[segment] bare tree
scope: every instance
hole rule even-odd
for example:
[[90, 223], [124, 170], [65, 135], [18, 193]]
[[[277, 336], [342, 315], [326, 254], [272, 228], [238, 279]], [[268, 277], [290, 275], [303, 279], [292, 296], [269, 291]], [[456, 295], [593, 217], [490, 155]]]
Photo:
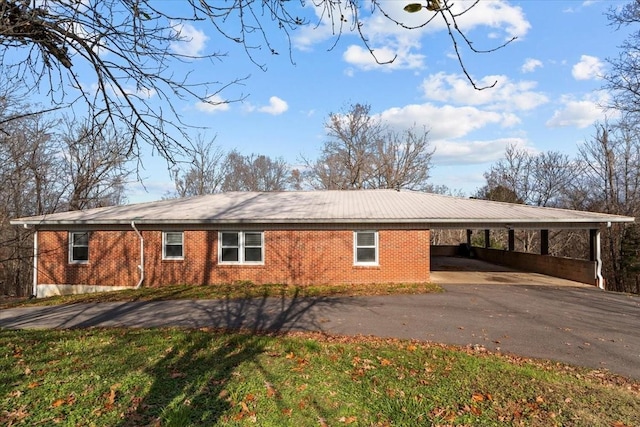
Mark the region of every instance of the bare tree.
[[77, 124], [67, 119], [67, 130], [62, 139], [63, 168], [68, 178], [67, 193], [67, 209], [72, 210], [79, 210], [120, 204], [124, 202], [124, 196], [125, 186], [132, 172], [132, 168], [127, 156], [129, 149], [128, 139], [126, 134], [114, 128], [100, 129], [92, 128], [89, 122]]
[[[489, 200], [549, 207], [568, 208], [576, 192], [576, 185], [581, 169], [581, 162], [570, 159], [567, 155], [552, 151], [534, 154], [510, 144], [505, 151], [505, 157], [491, 166], [490, 170], [484, 174], [487, 184], [476, 192], [476, 197]], [[584, 253], [583, 246], [575, 244], [576, 239], [582, 238], [573, 232], [555, 232], [551, 233], [549, 253], [553, 255], [566, 256], [573, 256]], [[525, 252], [539, 251], [539, 241], [537, 232], [522, 230], [517, 230], [515, 235], [516, 247]]]
[[[54, 212], [58, 206], [62, 190], [60, 183], [65, 177], [59, 175], [60, 167], [56, 137], [51, 131], [57, 124], [38, 115], [30, 115], [18, 120], [13, 120], [6, 124], [6, 132], [0, 132], [0, 207], [0, 293], [21, 296], [28, 295], [32, 275], [33, 231], [29, 229], [14, 227], [9, 224], [9, 220], [17, 217], [44, 214]], [[15, 100], [10, 93], [0, 101], [0, 119], [13, 111], [29, 111], [31, 107]]]
[[[584, 200], [585, 209], [637, 217], [640, 213], [640, 135], [634, 126], [622, 122], [614, 125], [606, 123], [597, 125], [594, 137], [579, 147], [580, 156], [585, 166], [580, 184], [583, 189], [583, 193], [589, 195]], [[613, 290], [639, 292], [640, 275], [635, 267], [639, 261], [637, 250], [632, 250], [628, 242], [637, 240], [638, 232], [638, 224], [624, 225], [616, 224], [604, 230], [605, 277], [607, 277], [607, 287]]]
[[525, 150], [521, 149], [514, 145], [510, 145], [506, 148], [504, 158], [492, 165], [489, 171], [484, 174], [485, 179], [487, 183], [485, 188], [481, 189], [476, 197], [499, 201], [504, 201], [514, 203], [526, 203], [531, 200], [532, 186], [531, 180], [532, 176], [531, 170], [533, 166], [531, 155]]
[[478, 192], [477, 196], [486, 199], [539, 206], [554, 207], [566, 207], [568, 195], [573, 193], [575, 182], [581, 168], [581, 164], [569, 158], [566, 154], [552, 151], [534, 154], [510, 144], [505, 151], [505, 157], [491, 166], [490, 170], [484, 174], [487, 184]]
[[196, 143], [189, 152], [190, 157], [184, 162], [177, 163], [172, 172], [176, 190], [175, 197], [187, 197], [218, 193], [221, 189], [228, 171], [226, 154], [222, 147], [213, 145], [215, 137], [210, 142], [205, 142], [202, 136], [198, 136]]
[[400, 133], [390, 131], [382, 138], [377, 141], [376, 148], [374, 153], [375, 167], [371, 177], [371, 185], [377, 188], [403, 188], [415, 190], [425, 190], [428, 186], [429, 172], [432, 166], [431, 161], [434, 151], [430, 144], [427, 130], [418, 132], [413, 128]]
[[304, 160], [306, 164], [305, 177], [310, 186], [317, 189], [355, 189], [380, 188], [402, 188], [420, 190], [428, 188], [427, 182], [433, 153], [428, 136], [428, 131], [424, 130], [420, 132], [413, 128], [400, 132], [390, 131], [385, 124], [370, 114], [370, 105], [354, 104], [345, 114], [331, 113], [325, 125], [328, 138], [324, 144], [319, 158], [314, 161]]
[[[232, 82], [219, 82], [213, 79], [196, 80], [196, 74], [176, 74], [174, 64], [204, 60], [217, 61], [226, 55], [219, 52], [185, 51], [175, 47], [191, 39], [186, 24], [197, 23], [210, 35], [218, 34], [220, 41], [239, 45], [256, 65], [264, 69], [264, 55], [275, 55], [285, 51], [292, 57], [291, 36], [298, 28], [319, 26], [318, 18], [310, 14], [305, 1], [256, 0], [227, 2], [198, 0], [186, 0], [177, 6], [172, 2], [157, 2], [150, 0], [96, 0], [91, 2], [60, 0], [3, 0], [0, 4], [0, 55], [5, 73], [14, 80], [25, 82], [25, 93], [38, 91], [49, 95], [52, 110], [78, 106], [76, 110], [82, 116], [88, 115], [95, 129], [105, 130], [108, 124], [112, 127], [126, 126], [130, 153], [140, 155], [140, 142], [149, 144], [162, 155], [171, 160], [184, 149], [183, 142], [187, 137], [181, 116], [170, 102], [170, 96], [208, 103], [220, 102], [213, 96], [229, 86], [244, 80], [242, 76]], [[379, 0], [371, 0], [367, 9], [357, 0], [315, 0], [313, 4], [321, 22], [328, 23], [337, 41], [344, 32], [356, 33], [378, 63], [374, 48], [370, 45], [364, 18], [377, 14], [409, 30], [427, 26], [436, 21], [444, 22], [462, 70], [477, 89], [464, 65], [459, 46], [465, 45], [473, 52], [479, 52], [457, 24], [458, 17], [471, 12], [477, 1], [467, 6], [445, 0], [427, 0], [423, 23], [412, 28], [386, 11], [387, 4]], [[419, 4], [411, 4], [404, 9], [414, 13], [423, 7]], [[0, 125], [24, 115], [18, 113], [4, 118]], [[92, 78], [96, 85], [85, 85], [86, 78]]]
[[233, 149], [227, 156], [225, 161], [228, 167], [223, 185], [223, 191], [284, 191], [288, 189], [292, 179], [291, 172], [288, 165], [283, 158], [279, 158], [273, 159], [267, 156], [253, 154], [245, 156]]
[[[627, 123], [640, 124], [640, 32], [632, 31], [620, 47], [620, 52], [617, 58], [608, 59], [611, 71], [605, 75], [605, 88], [613, 95], [610, 107], [622, 112]], [[628, 27], [640, 23], [640, 4], [636, 1], [631, 1], [622, 7], [611, 7], [607, 15], [611, 24], [619, 29]]]

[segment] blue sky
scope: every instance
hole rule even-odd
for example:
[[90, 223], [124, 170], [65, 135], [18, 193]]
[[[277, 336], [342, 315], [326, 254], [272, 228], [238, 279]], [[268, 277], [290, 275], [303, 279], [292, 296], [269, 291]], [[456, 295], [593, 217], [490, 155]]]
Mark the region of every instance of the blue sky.
[[[482, 174], [503, 155], [506, 145], [513, 144], [534, 152], [553, 150], [573, 155], [579, 145], [592, 135], [594, 123], [612, 115], [598, 107], [608, 99], [600, 76], [607, 71], [607, 58], [615, 57], [626, 33], [610, 26], [604, 14], [609, 8], [624, 5], [625, 1], [483, 0], [458, 22], [478, 48], [492, 48], [515, 36], [517, 40], [497, 52], [478, 55], [462, 49], [466, 68], [478, 83], [498, 81], [494, 88], [478, 92], [465, 80], [445, 29], [438, 19], [422, 30], [404, 30], [378, 14], [368, 15], [368, 7], [363, 12], [363, 30], [381, 59], [397, 53], [396, 62], [377, 66], [356, 35], [344, 33], [336, 45], [327, 22], [292, 32], [292, 65], [284, 41], [274, 32], [273, 39], [281, 55], [256, 52], [256, 59], [267, 67], [265, 72], [251, 62], [243, 50], [223, 39], [203, 23], [185, 25], [182, 33], [191, 39], [172, 48], [200, 54], [219, 51], [228, 53], [220, 62], [195, 61], [176, 71], [189, 71], [223, 83], [244, 77], [242, 84], [232, 85], [216, 95], [215, 100], [244, 100], [215, 107], [176, 99], [173, 104], [189, 123], [202, 128], [189, 131], [228, 150], [282, 157], [295, 168], [302, 157], [315, 158], [325, 138], [324, 124], [329, 113], [343, 111], [352, 103], [368, 103], [374, 113], [398, 131], [415, 125], [430, 129], [430, 138], [435, 150], [431, 181], [471, 195], [484, 183]], [[129, 202], [157, 200], [174, 187], [165, 161], [149, 153], [143, 158], [145, 169], [141, 171], [146, 190], [135, 184], [130, 187]], [[430, 15], [426, 10], [410, 15], [402, 11], [405, 1], [390, 0], [382, 2], [387, 11], [407, 23], [418, 24]], [[304, 11], [312, 16], [319, 13], [310, 6]], [[453, 6], [462, 6], [466, 1], [458, 0]]]

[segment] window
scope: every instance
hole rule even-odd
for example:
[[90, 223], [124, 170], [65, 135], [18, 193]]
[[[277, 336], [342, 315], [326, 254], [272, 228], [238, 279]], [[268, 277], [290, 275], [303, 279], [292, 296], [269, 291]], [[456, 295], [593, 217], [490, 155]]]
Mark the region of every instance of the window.
[[219, 232], [219, 263], [242, 264], [263, 264], [263, 232]]
[[89, 232], [69, 232], [69, 263], [88, 263], [89, 259]]
[[378, 265], [378, 233], [374, 231], [356, 231], [354, 234], [354, 264], [359, 265]]
[[183, 232], [163, 232], [163, 259], [170, 260], [180, 260], [184, 259], [184, 239]]

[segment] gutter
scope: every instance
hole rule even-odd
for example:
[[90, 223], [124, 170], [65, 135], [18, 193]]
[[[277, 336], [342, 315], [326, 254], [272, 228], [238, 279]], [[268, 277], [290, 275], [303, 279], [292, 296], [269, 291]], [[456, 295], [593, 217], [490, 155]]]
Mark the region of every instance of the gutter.
[[133, 229], [137, 234], [140, 240], [140, 263], [138, 266], [140, 273], [140, 279], [134, 289], [139, 289], [142, 285], [145, 277], [144, 260], [144, 240], [142, 235], [138, 229], [136, 228], [135, 221], [131, 221], [131, 225]]

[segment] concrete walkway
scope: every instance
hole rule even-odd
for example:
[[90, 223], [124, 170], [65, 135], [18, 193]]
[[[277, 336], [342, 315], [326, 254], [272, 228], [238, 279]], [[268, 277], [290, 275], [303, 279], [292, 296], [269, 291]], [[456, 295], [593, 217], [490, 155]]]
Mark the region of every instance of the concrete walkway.
[[286, 331], [294, 330], [323, 331], [332, 334], [354, 335], [358, 334], [415, 339], [461, 345], [480, 345], [486, 348], [536, 358], [545, 358], [605, 370], [640, 380], [640, 297], [600, 291], [592, 287], [565, 287], [485, 284], [480, 286], [464, 285], [444, 285], [446, 292], [439, 294], [362, 297], [283, 299], [272, 298], [229, 301], [181, 301], [80, 304], [62, 306], [17, 308], [0, 310], [0, 328], [45, 328], [128, 327], [215, 327]]

